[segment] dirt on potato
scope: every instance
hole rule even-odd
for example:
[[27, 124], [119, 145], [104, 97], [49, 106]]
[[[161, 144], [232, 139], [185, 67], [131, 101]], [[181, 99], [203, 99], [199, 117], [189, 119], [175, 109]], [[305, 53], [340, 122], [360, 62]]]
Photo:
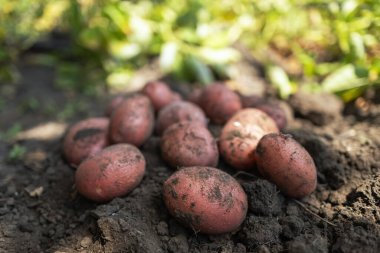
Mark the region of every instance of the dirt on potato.
[[[380, 98], [378, 90], [368, 108], [360, 108], [353, 102], [342, 109], [332, 110], [326, 118], [323, 96], [318, 99], [300, 96], [291, 103], [296, 116], [284, 132], [291, 135], [305, 147], [312, 156], [318, 169], [318, 183], [316, 191], [305, 199], [296, 200], [283, 196], [273, 184], [252, 174], [235, 175], [236, 171], [220, 160], [218, 167], [235, 177], [243, 186], [248, 196], [249, 208], [248, 215], [238, 232], [216, 236], [210, 236], [195, 232], [178, 223], [166, 210], [162, 197], [162, 183], [175, 171], [165, 165], [159, 154], [159, 138], [153, 135], [141, 148], [147, 162], [146, 174], [141, 184], [128, 195], [104, 204], [93, 203], [76, 194], [73, 187], [75, 171], [62, 159], [62, 134], [46, 138], [48, 130], [28, 138], [20, 138], [15, 144], [0, 138], [0, 252], [108, 252], [181, 253], [189, 252], [200, 253], [223, 252], [239, 253], [254, 252], [335, 252], [339, 253], [360, 252], [372, 253], [380, 252], [380, 177]], [[18, 125], [24, 130], [46, 127], [48, 122], [71, 123], [89, 116], [101, 116], [107, 103], [105, 97], [87, 97], [61, 91], [54, 86], [55, 73], [53, 68], [34, 64], [26, 59], [19, 66], [21, 70], [21, 81], [15, 86], [4, 84], [0, 85], [2, 105], [0, 112], [0, 131], [11, 135]], [[74, 101], [80, 101], [79, 109], [67, 120], [58, 117], [62, 111], [69, 112], [65, 106]], [[38, 101], [38, 108], [24, 104], [32, 99]], [[310, 102], [321, 103], [321, 107], [304, 105]], [[57, 108], [52, 113], [50, 107]]]

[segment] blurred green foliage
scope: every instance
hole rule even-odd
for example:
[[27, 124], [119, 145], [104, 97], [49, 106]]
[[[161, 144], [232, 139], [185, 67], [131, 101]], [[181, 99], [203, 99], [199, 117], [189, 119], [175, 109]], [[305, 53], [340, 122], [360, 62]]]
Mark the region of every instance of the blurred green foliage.
[[[135, 70], [143, 66], [157, 57], [162, 71], [175, 74], [179, 79], [206, 84], [214, 81], [216, 73], [223, 73], [224, 67], [245, 57], [238, 48], [244, 48], [264, 66], [268, 79], [279, 91], [280, 97], [285, 98], [299, 89], [314, 92], [324, 91], [338, 94], [346, 101], [354, 99], [369, 87], [379, 86], [380, 60], [380, 0], [264, 0], [210, 1], [194, 0], [184, 1], [168, 0], [132, 1], [110, 0], [18, 0], [0, 0], [0, 71], [4, 71], [4, 65], [9, 67], [20, 51], [26, 48], [46, 33], [57, 27], [70, 33], [80, 51], [80, 56], [92, 63], [98, 63], [107, 73], [106, 81], [110, 87], [121, 87], [127, 84], [134, 74]], [[68, 83], [60, 84], [68, 87], [75, 84], [75, 80], [66, 79]], [[76, 72], [68, 67], [63, 71]]]
[[38, 39], [45, 34], [53, 30], [58, 25], [63, 13], [67, 10], [68, 4], [67, 0], [19, 0], [15, 1], [11, 0], [0, 0], [0, 80], [6, 80], [8, 81], [17, 77], [17, 72], [15, 71], [14, 64], [20, 53], [28, 48]]

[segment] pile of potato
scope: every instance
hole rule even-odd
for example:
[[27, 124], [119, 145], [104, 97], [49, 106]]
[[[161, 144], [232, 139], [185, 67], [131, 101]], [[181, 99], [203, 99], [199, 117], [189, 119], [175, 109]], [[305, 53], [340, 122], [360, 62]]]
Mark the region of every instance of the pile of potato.
[[[245, 97], [234, 92], [221, 83], [212, 84], [203, 89], [194, 90], [185, 101], [178, 93], [174, 92], [163, 82], [155, 81], [146, 84], [141, 91], [125, 96], [117, 96], [110, 103], [105, 112], [106, 117], [86, 119], [75, 124], [67, 131], [63, 145], [63, 154], [68, 163], [76, 168], [75, 183], [77, 191], [87, 198], [97, 202], [105, 202], [127, 194], [140, 184], [144, 176], [146, 163], [144, 156], [139, 149], [153, 133], [160, 136], [161, 155], [165, 162], [176, 171], [167, 179], [163, 186], [163, 199], [171, 215], [193, 230], [210, 234], [217, 234], [234, 231], [239, 228], [247, 213], [247, 196], [237, 180], [225, 172], [216, 168], [220, 157], [231, 166], [237, 170], [249, 172], [254, 170], [273, 183], [288, 197], [302, 198], [315, 190], [317, 182], [316, 168], [312, 158], [304, 148], [290, 136], [279, 132], [286, 126], [286, 117], [284, 111], [277, 105], [255, 96]], [[209, 120], [213, 124], [221, 125], [222, 129], [219, 136], [214, 137], [208, 128]]]

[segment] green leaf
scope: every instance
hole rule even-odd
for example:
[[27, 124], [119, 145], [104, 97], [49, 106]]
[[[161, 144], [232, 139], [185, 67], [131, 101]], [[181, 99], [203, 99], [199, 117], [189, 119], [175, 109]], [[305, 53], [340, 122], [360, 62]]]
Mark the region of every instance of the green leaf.
[[161, 69], [165, 71], [169, 71], [172, 70], [176, 61], [177, 51], [178, 53], [178, 47], [176, 43], [172, 42], [166, 42], [162, 47], [159, 61]]
[[224, 64], [234, 62], [240, 59], [241, 57], [240, 53], [236, 49], [230, 48], [215, 49], [211, 48], [204, 48], [206, 47], [199, 49], [199, 57], [203, 60], [208, 63], [217, 64]]
[[353, 50], [353, 54], [355, 58], [359, 59], [363, 59], [366, 57], [365, 50], [364, 42], [362, 36], [359, 34], [354, 32], [350, 34], [350, 42]]
[[288, 76], [285, 71], [281, 68], [277, 66], [270, 66], [267, 71], [267, 75], [271, 83], [279, 92], [280, 97], [283, 99], [287, 99], [290, 95], [294, 93], [296, 89], [296, 86], [290, 82]]
[[327, 92], [334, 93], [340, 92], [351, 89], [363, 86], [369, 85], [369, 83], [366, 74], [368, 73], [364, 70], [359, 68], [355, 68], [354, 64], [348, 64], [338, 69], [325, 78], [322, 83], [322, 89]]
[[212, 73], [209, 67], [193, 55], [189, 55], [184, 58], [185, 63], [185, 70], [189, 71], [193, 76], [196, 81], [198, 81], [204, 85], [206, 85], [213, 82], [214, 78]]

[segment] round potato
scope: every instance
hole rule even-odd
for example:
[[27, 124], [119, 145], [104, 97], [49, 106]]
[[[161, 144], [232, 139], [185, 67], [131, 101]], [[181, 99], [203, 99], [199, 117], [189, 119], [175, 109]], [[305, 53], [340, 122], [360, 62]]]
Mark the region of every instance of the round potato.
[[257, 144], [262, 137], [266, 134], [279, 131], [276, 124], [273, 119], [263, 112], [258, 109], [248, 108], [240, 111], [233, 116], [225, 125], [222, 130], [219, 141], [219, 148], [221, 155], [227, 163], [228, 163], [237, 170], [252, 170], [255, 164], [255, 155], [254, 155]]
[[154, 124], [154, 114], [152, 106], [150, 100], [145, 96], [140, 94], [136, 94], [124, 100], [120, 106], [118, 106], [112, 115], [110, 122], [110, 138], [113, 143], [128, 143], [132, 144], [136, 146], [141, 146], [151, 135], [153, 130]]
[[75, 174], [75, 183], [77, 191], [82, 195], [91, 200], [98, 202], [104, 202], [112, 200], [113, 198], [123, 196], [130, 192], [139, 185], [144, 175], [146, 162], [143, 155], [135, 146], [128, 144], [116, 144], [108, 147], [98, 153], [89, 157], [80, 164]]
[[264, 103], [266, 103], [265, 99], [262, 97], [257, 95], [253, 95], [247, 96], [242, 95], [240, 96], [241, 100], [243, 109], [244, 108], [254, 108]]
[[160, 143], [162, 158], [172, 167], [184, 167], [200, 165], [201, 166], [217, 166], [219, 155], [217, 145], [215, 140], [211, 134], [205, 126], [197, 122], [180, 122], [172, 125], [164, 132]]
[[242, 108], [242, 104], [238, 95], [224, 85], [220, 83], [216, 83], [205, 88], [202, 92], [199, 100], [199, 104], [213, 123], [219, 124], [223, 124], [234, 114]]
[[153, 81], [148, 83], [147, 83], [142, 90], [142, 94], [146, 95], [151, 101], [155, 110], [155, 111], [159, 111], [160, 109], [174, 101], [176, 101], [181, 100], [181, 96], [178, 93], [171, 91], [167, 84], [163, 82], [159, 81]]
[[202, 89], [200, 88], [196, 88], [192, 90], [187, 97], [187, 100], [195, 104], [199, 105], [200, 103], [200, 98], [202, 93]]
[[105, 115], [108, 117], [110, 117], [116, 108], [120, 105], [121, 105], [125, 98], [123, 95], [119, 95], [115, 97], [109, 102], [109, 103], [106, 108]]
[[230, 232], [237, 230], [245, 218], [247, 211], [247, 197], [244, 191], [238, 182], [230, 175], [216, 168], [196, 166], [184, 168], [176, 172], [165, 181], [163, 188], [163, 196], [165, 204], [171, 215], [188, 227], [195, 231], [210, 234], [220, 234]]
[[189, 102], [183, 101], [175, 101], [166, 106], [159, 111], [156, 123], [156, 133], [160, 135], [171, 125], [175, 123], [188, 121], [191, 122], [198, 122], [206, 127], [208, 121], [204, 113], [201, 108], [194, 104]]
[[280, 190], [287, 196], [295, 198], [301, 198], [308, 195], [315, 190], [317, 183], [317, 172], [316, 167], [312, 158], [305, 148], [303, 147], [289, 135], [273, 133], [264, 136], [259, 142], [255, 153], [257, 165], [259, 171], [263, 177], [277, 185]]
[[285, 112], [278, 104], [268, 103], [263, 103], [257, 106], [256, 107], [256, 108], [264, 112], [270, 116], [275, 122], [277, 126], [279, 129], [283, 129], [286, 127], [287, 123], [287, 117]]
[[64, 138], [63, 145], [63, 153], [65, 158], [71, 166], [75, 167], [88, 156], [97, 152], [109, 145], [108, 134], [109, 122], [109, 118], [98, 117], [100, 118], [90, 118], [79, 122], [71, 126], [66, 134]]

